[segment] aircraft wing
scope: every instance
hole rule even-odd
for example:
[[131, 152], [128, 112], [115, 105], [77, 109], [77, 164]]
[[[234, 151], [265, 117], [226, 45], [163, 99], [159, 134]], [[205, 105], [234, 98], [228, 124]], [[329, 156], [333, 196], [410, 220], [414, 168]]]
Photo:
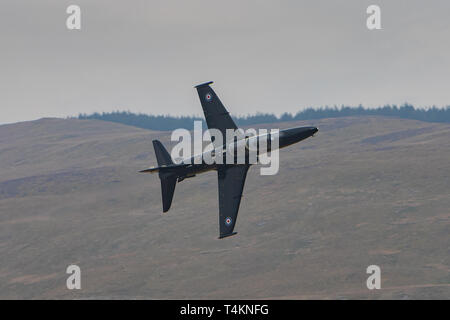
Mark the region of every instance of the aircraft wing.
[[236, 234], [236, 232], [233, 232], [237, 217], [240, 204], [245, 181], [249, 165], [235, 165], [229, 166], [225, 165], [221, 165], [218, 169], [219, 202], [219, 216], [220, 238], [222, 238]]
[[[214, 91], [210, 86], [213, 82], [204, 83], [196, 86], [203, 110], [205, 117], [205, 119], [209, 129], [217, 129], [221, 131], [223, 139], [224, 141], [226, 138], [226, 129], [237, 129], [236, 125], [218, 97]], [[215, 144], [213, 140], [214, 147], [221, 147]]]

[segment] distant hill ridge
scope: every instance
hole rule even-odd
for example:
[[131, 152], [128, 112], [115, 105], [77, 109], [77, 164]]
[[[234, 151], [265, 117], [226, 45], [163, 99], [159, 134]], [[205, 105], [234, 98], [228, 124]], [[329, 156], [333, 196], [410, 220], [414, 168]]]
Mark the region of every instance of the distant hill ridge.
[[[256, 124], [281, 122], [299, 120], [305, 120], [331, 118], [354, 116], [383, 116], [417, 120], [429, 122], [433, 122], [450, 123], [450, 106], [443, 108], [432, 107], [427, 109], [417, 108], [409, 104], [405, 104], [399, 107], [389, 105], [372, 109], [361, 106], [355, 107], [341, 106], [343, 107], [308, 108], [295, 114], [285, 113], [278, 117], [273, 114], [265, 113], [259, 113], [252, 115], [233, 117], [236, 122], [239, 126], [247, 126]], [[146, 129], [162, 131], [173, 130], [178, 128], [193, 129], [193, 120], [205, 121], [202, 117], [188, 116], [150, 115], [141, 113], [137, 114], [129, 111], [116, 111], [107, 113], [79, 114], [77, 119], [96, 119], [124, 124]]]

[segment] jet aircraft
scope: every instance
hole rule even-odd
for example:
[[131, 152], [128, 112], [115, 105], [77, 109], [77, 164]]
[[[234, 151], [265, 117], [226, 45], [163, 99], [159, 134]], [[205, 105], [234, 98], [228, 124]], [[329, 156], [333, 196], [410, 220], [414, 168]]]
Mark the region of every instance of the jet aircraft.
[[[216, 170], [218, 174], [219, 212], [219, 226], [220, 234], [219, 239], [235, 235], [234, 229], [240, 204], [247, 172], [252, 163], [248, 162], [248, 157], [243, 164], [236, 163], [229, 164], [224, 161], [220, 164], [215, 162], [211, 164], [204, 161], [195, 164], [194, 157], [185, 160], [178, 164], [174, 162], [170, 154], [158, 140], [152, 140], [157, 160], [158, 166], [140, 171], [146, 173], [154, 173], [158, 172], [161, 183], [163, 212], [167, 212], [170, 208], [174, 193], [176, 183], [200, 173], [212, 170]], [[226, 129], [238, 130], [237, 126], [210, 85], [214, 82], [210, 81], [196, 86], [208, 128], [219, 130], [226, 138]], [[319, 130], [315, 127], [296, 127], [279, 131], [277, 139], [280, 149], [312, 136]], [[266, 151], [271, 151], [271, 142], [273, 138], [269, 133], [263, 136], [257, 136], [256, 139], [267, 139]], [[226, 143], [222, 145], [213, 146], [225, 152], [228, 147]], [[240, 141], [234, 141], [234, 147], [238, 145]], [[248, 135], [241, 140], [248, 139]]]

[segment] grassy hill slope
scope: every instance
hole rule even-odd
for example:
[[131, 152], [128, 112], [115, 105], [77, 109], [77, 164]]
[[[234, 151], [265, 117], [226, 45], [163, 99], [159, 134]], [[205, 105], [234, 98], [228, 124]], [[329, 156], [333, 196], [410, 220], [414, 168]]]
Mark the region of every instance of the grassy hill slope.
[[[140, 174], [136, 172], [156, 163], [151, 142], [156, 137], [169, 147], [170, 134], [94, 120], [48, 119], [0, 126], [0, 298], [88, 299], [93, 298], [293, 298], [450, 298], [450, 125], [380, 117], [357, 117], [271, 124], [267, 127], [288, 127], [300, 125], [316, 125], [320, 131], [315, 137], [281, 150], [279, 175], [262, 177], [257, 166], [250, 168], [234, 237], [218, 240], [217, 173], [210, 172], [177, 184], [173, 205], [168, 213], [162, 214], [158, 175]], [[70, 263], [80, 265], [82, 272], [82, 290], [67, 291], [65, 270]], [[382, 273], [382, 290], [370, 291], [366, 288], [366, 267], [372, 264], [380, 265]]]

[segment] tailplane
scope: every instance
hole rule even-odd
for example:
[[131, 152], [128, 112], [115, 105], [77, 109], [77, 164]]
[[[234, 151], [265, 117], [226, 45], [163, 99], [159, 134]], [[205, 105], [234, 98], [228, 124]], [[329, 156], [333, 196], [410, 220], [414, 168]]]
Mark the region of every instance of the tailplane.
[[162, 193], [163, 212], [167, 212], [170, 208], [172, 201], [174, 193], [175, 187], [177, 181], [177, 177], [175, 176], [162, 177], [160, 172], [161, 187]]
[[[172, 201], [177, 180], [177, 176], [175, 172], [171, 171], [163, 170], [159, 170], [159, 177], [161, 181], [162, 200], [163, 206], [163, 212], [167, 212], [170, 208]], [[153, 140], [153, 144], [159, 168], [164, 167], [171, 166], [174, 164], [172, 159], [169, 153], [164, 147], [161, 142], [157, 140]]]

